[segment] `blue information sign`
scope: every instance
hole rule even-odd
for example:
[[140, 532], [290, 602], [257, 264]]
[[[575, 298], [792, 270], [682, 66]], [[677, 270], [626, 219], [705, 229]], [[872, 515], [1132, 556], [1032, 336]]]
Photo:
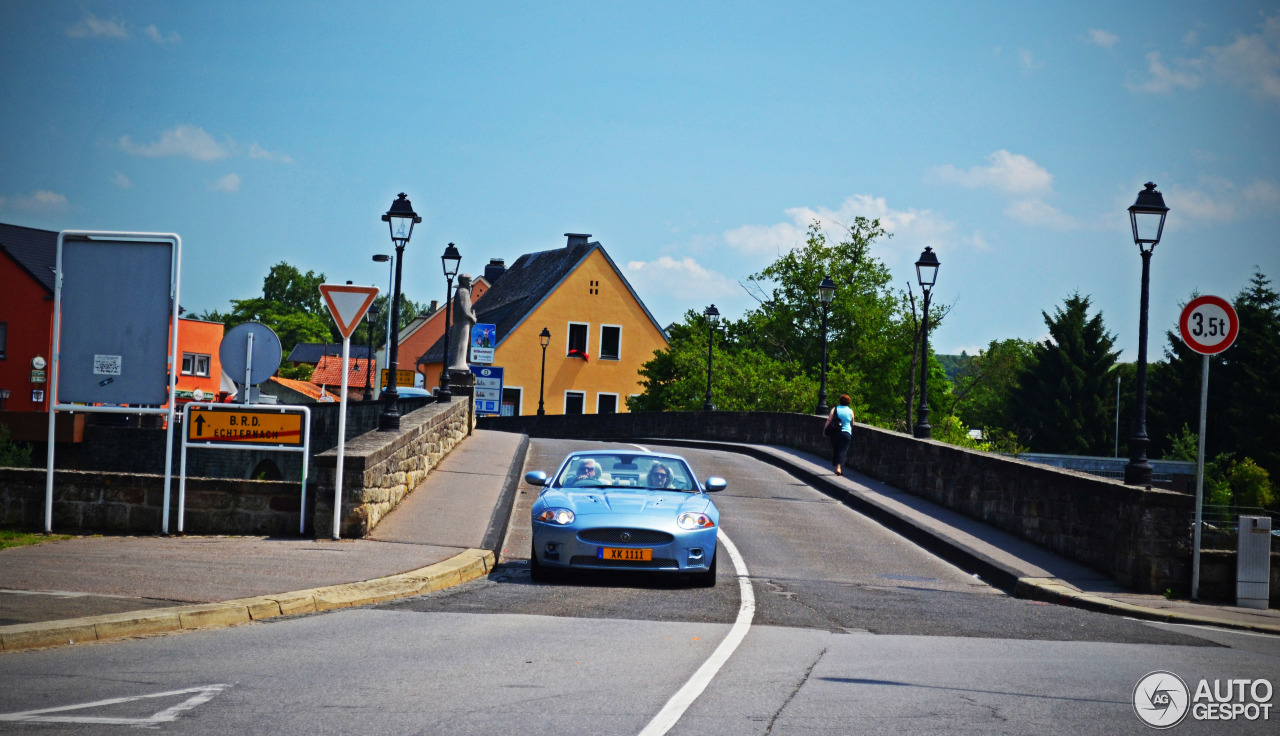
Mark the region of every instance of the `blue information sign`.
[[501, 407], [504, 368], [478, 365], [471, 365], [470, 370], [476, 377], [474, 401], [477, 415], [500, 415]]

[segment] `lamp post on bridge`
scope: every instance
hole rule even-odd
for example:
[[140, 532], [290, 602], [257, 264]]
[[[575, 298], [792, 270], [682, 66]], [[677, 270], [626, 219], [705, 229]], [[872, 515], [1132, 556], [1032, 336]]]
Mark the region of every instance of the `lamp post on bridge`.
[[546, 351], [551, 339], [551, 334], [546, 326], [544, 327], [539, 335], [539, 339], [542, 350], [542, 357], [539, 396], [537, 416], [545, 416], [544, 404], [545, 364]]
[[458, 271], [461, 258], [460, 253], [453, 243], [449, 243], [441, 257], [443, 272], [447, 280], [446, 299], [444, 303], [446, 324], [443, 354], [443, 364], [440, 389], [437, 395], [438, 400], [444, 402], [451, 401], [452, 397], [448, 375], [451, 364], [450, 348], [451, 338], [451, 314], [452, 282]]
[[1152, 469], [1145, 454], [1149, 441], [1146, 429], [1146, 394], [1149, 273], [1151, 256], [1162, 235], [1163, 226], [1169, 209], [1165, 204], [1161, 193], [1156, 190], [1156, 184], [1148, 181], [1129, 210], [1134, 241], [1139, 248], [1142, 261], [1140, 304], [1140, 319], [1136, 384], [1137, 402], [1134, 434], [1129, 438], [1130, 462], [1124, 467], [1124, 484], [1150, 486], [1152, 478]]
[[822, 306], [822, 336], [823, 340], [820, 389], [816, 414], [825, 416], [829, 410], [826, 400], [826, 375], [827, 369], [828, 335], [827, 323], [829, 307], [834, 297], [836, 284], [825, 274], [818, 288], [819, 299]]
[[917, 413], [917, 422], [914, 428], [914, 437], [922, 439], [931, 439], [931, 427], [928, 421], [929, 408], [927, 398], [929, 308], [931, 291], [935, 283], [940, 264], [931, 247], [926, 247], [915, 265], [919, 284], [923, 293], [923, 299], [921, 339], [921, 376], [920, 397]]
[[398, 365], [399, 309], [403, 256], [404, 249], [410, 239], [414, 225], [421, 222], [421, 217], [415, 213], [406, 195], [402, 192], [381, 219], [389, 224], [390, 234], [395, 247], [395, 276], [391, 303], [388, 308], [391, 325], [391, 333], [389, 337], [388, 388], [384, 396], [384, 408], [379, 418], [379, 431], [398, 431], [400, 427], [400, 415], [398, 409], [397, 373]]
[[715, 331], [720, 315], [718, 310], [713, 303], [704, 311], [704, 315], [707, 319], [709, 330], [707, 369], [707, 384], [706, 395], [704, 405], [704, 411], [714, 411], [715, 407], [712, 401], [711, 385], [712, 373], [712, 356]]

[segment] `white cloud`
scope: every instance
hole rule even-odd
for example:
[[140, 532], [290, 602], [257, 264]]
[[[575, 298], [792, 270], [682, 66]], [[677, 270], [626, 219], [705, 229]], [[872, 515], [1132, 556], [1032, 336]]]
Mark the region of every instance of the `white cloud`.
[[1224, 47], [1207, 47], [1206, 53], [1215, 74], [1236, 86], [1247, 89], [1259, 98], [1280, 101], [1280, 13], [1265, 19], [1261, 33], [1238, 36], [1234, 43]]
[[1043, 62], [1036, 59], [1031, 51], [1021, 47], [1018, 52], [1019, 63], [1024, 74], [1030, 74], [1044, 67]]
[[1147, 56], [1149, 78], [1139, 83], [1130, 83], [1126, 85], [1130, 90], [1151, 93], [1168, 93], [1178, 88], [1189, 89], [1199, 88], [1203, 81], [1203, 75], [1200, 71], [1204, 61], [1197, 59], [1175, 61], [1179, 68], [1175, 71], [1165, 64], [1159, 52], [1149, 52]]
[[37, 190], [28, 195], [21, 195], [10, 198], [0, 197], [0, 209], [6, 209], [36, 212], [61, 210], [67, 208], [68, 200], [64, 195], [46, 190]]
[[709, 302], [737, 297], [742, 291], [737, 282], [721, 273], [707, 269], [691, 257], [677, 259], [664, 255], [652, 261], [631, 261], [626, 264], [624, 271], [628, 280], [646, 302], [652, 299], [655, 305], [671, 300], [684, 302], [690, 294]]
[[156, 26], [153, 24], [144, 27], [144, 33], [149, 39], [158, 44], [176, 44], [182, 40], [176, 31], [172, 31], [167, 34], [162, 34]]
[[1239, 185], [1229, 180], [1214, 178], [1206, 178], [1201, 181], [1198, 188], [1172, 188], [1165, 202], [1180, 216], [1210, 224], [1239, 221], [1251, 216], [1266, 216], [1280, 211], [1280, 185], [1273, 181], [1256, 178], [1244, 185]]
[[1013, 154], [1006, 150], [999, 150], [987, 156], [988, 166], [976, 166], [964, 171], [950, 164], [936, 167], [928, 172], [927, 178], [939, 182], [973, 188], [986, 187], [998, 189], [1008, 194], [1025, 194], [1051, 191], [1053, 175], [1031, 159], [1021, 154]]
[[66, 30], [68, 36], [78, 38], [96, 37], [119, 38], [129, 38], [129, 33], [125, 22], [117, 19], [106, 21], [100, 19], [90, 13], [81, 22]]
[[1106, 48], [1113, 48], [1119, 40], [1118, 36], [1105, 30], [1092, 28], [1088, 30], [1087, 42]]
[[124, 189], [132, 188], [133, 184], [131, 180], [124, 174], [118, 171], [112, 179], [112, 183], [119, 188]]
[[1071, 230], [1080, 227], [1080, 223], [1073, 217], [1064, 213], [1057, 208], [1039, 199], [1028, 199], [1014, 202], [1007, 206], [1003, 213], [1008, 217], [1024, 224], [1040, 227], [1047, 227], [1057, 230]]
[[241, 184], [241, 178], [236, 173], [230, 173], [220, 179], [210, 187], [211, 191], [231, 193], [238, 192]]
[[249, 157], [253, 159], [260, 159], [288, 164], [293, 163], [293, 159], [286, 154], [274, 154], [261, 147], [255, 142], [250, 147], [248, 153]]
[[1242, 188], [1242, 193], [1246, 201], [1274, 208], [1275, 205], [1280, 204], [1280, 185], [1274, 182], [1256, 179]]
[[141, 145], [133, 143], [128, 135], [123, 136], [118, 140], [121, 149], [134, 155], [150, 157], [179, 156], [187, 156], [195, 160], [210, 161], [224, 158], [229, 155], [228, 149], [221, 145], [202, 129], [191, 125], [180, 125], [162, 133], [160, 139], [150, 144]]

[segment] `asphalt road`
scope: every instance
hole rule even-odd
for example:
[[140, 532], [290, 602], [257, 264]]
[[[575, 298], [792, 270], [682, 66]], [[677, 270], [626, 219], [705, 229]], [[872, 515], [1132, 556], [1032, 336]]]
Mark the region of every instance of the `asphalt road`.
[[[589, 575], [542, 585], [530, 582], [526, 564], [513, 552], [493, 576], [448, 591], [395, 602], [227, 629], [0, 656], [0, 733], [98, 733], [123, 727], [102, 722], [6, 722], [4, 714], [95, 703], [92, 707], [36, 714], [43, 718], [150, 719], [165, 733], [639, 734], [728, 638], [741, 607], [737, 575], [725, 556], [716, 588], [698, 589], [655, 576]], [[1194, 688], [1200, 678], [1266, 678], [1280, 687], [1280, 638], [1143, 622], [1013, 599], [764, 464], [730, 453], [683, 451], [701, 476], [723, 475], [730, 487], [716, 496], [724, 531], [742, 555], [756, 609], [742, 641], [670, 729], [671, 734], [950, 733], [1148, 733], [1130, 704], [1136, 682], [1153, 669], [1176, 672]], [[1186, 720], [1175, 733], [1275, 733], [1275, 722], [1202, 723]], [[583, 443], [533, 441], [527, 468], [550, 470], [566, 451]]]

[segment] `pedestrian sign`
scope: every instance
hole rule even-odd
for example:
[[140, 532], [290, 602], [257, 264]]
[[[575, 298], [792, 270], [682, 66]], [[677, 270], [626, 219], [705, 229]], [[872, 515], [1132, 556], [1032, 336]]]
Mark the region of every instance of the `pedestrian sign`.
[[501, 410], [501, 401], [503, 389], [503, 379], [504, 369], [500, 367], [480, 366], [473, 365], [469, 368], [476, 378], [474, 390], [475, 409], [477, 415], [499, 415]]
[[265, 410], [234, 410], [192, 409], [187, 420], [187, 441], [193, 443], [229, 443], [259, 445], [282, 445], [301, 446], [303, 442], [303, 416], [299, 413], [282, 413], [279, 409]]
[[470, 357], [469, 364], [492, 365], [497, 341], [496, 324], [481, 324], [477, 323], [471, 328], [470, 345]]

